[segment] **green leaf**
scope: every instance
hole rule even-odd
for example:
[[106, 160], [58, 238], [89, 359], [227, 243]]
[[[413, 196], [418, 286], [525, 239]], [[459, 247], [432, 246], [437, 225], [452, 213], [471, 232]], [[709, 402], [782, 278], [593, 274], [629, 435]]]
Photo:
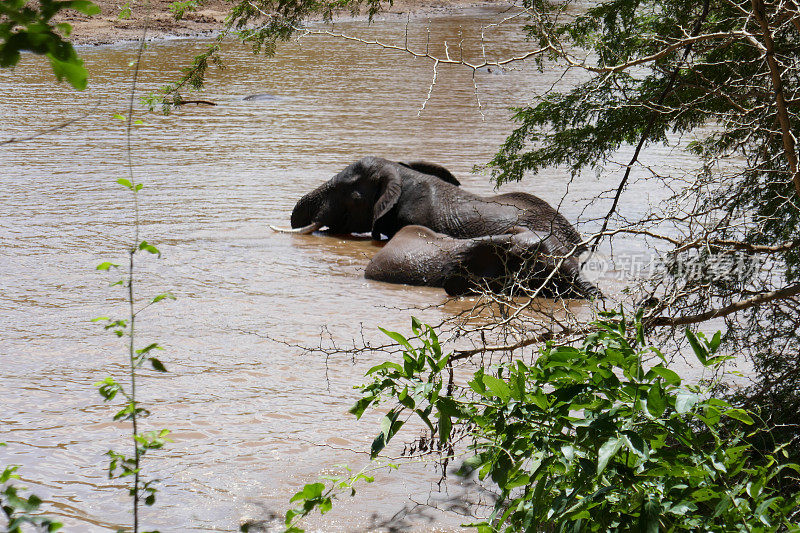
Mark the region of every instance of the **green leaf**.
[[488, 375], [484, 375], [482, 380], [487, 389], [493, 393], [493, 395], [499, 397], [504, 402], [508, 402], [511, 396], [511, 390], [504, 380]]
[[483, 369], [479, 368], [474, 375], [474, 379], [468, 382], [468, 385], [476, 392], [482, 395], [486, 395], [486, 387], [483, 382], [484, 374]]
[[695, 354], [698, 359], [704, 366], [708, 366], [708, 352], [688, 326], [687, 326], [685, 330], [686, 336]]
[[161, 348], [157, 343], [152, 343], [141, 349], [136, 350], [135, 353], [139, 355], [142, 355], [147, 353], [153, 350], [163, 350], [162, 346]]
[[86, 15], [92, 16], [101, 13], [100, 7], [92, 2], [87, 0], [68, 0], [61, 3], [64, 8], [75, 10], [80, 12]]
[[108, 271], [111, 268], [118, 268], [119, 266], [120, 265], [114, 263], [108, 262], [103, 262], [96, 267], [96, 270], [104, 271]]
[[697, 510], [697, 506], [690, 501], [686, 501], [684, 500], [670, 507], [667, 512], [680, 516], [693, 512]]
[[155, 254], [160, 257], [160, 251], [156, 248], [145, 241], [142, 241], [139, 245], [138, 249], [144, 251], [146, 251], [152, 254]]
[[692, 392], [686, 391], [682, 391], [677, 394], [675, 401], [675, 410], [680, 414], [684, 414], [690, 411], [697, 403], [699, 399], [698, 395]]
[[176, 297], [170, 292], [166, 292], [161, 294], [160, 294], [153, 298], [152, 303], [157, 303], [165, 299], [176, 300]]
[[701, 418], [709, 427], [713, 427], [720, 421], [721, 415], [720, 411], [715, 407], [711, 405], [705, 404], [703, 407], [703, 415]]
[[133, 186], [131, 182], [127, 179], [125, 178], [119, 178], [118, 180], [117, 178], [117, 183], [131, 190], [133, 190]]
[[623, 431], [623, 442], [627, 448], [638, 456], [643, 459], [648, 459], [650, 450], [642, 437], [634, 431]]
[[660, 383], [656, 382], [649, 389], [647, 397], [647, 409], [654, 417], [659, 417], [663, 414], [667, 407], [668, 401], [664, 394]]
[[6, 467], [0, 475], [0, 483], [5, 483], [11, 479], [19, 479], [19, 475], [13, 473], [20, 468], [18, 465], [11, 465]]
[[391, 331], [389, 331], [379, 327], [378, 329], [386, 335], [397, 342], [411, 352], [417, 354], [413, 348], [405, 337], [399, 333]]
[[444, 413], [452, 417], [458, 417], [462, 416], [462, 412], [458, 404], [452, 397], [446, 396], [440, 396], [436, 401], [436, 407], [439, 411]]
[[709, 347], [711, 352], [713, 353], [717, 350], [721, 343], [721, 331], [717, 331], [710, 342], [709, 343]]
[[606, 441], [600, 448], [598, 454], [598, 468], [597, 473], [599, 474], [603, 472], [609, 462], [620, 449], [623, 444], [622, 438], [614, 437]]
[[445, 413], [440, 411], [439, 414], [439, 433], [440, 443], [444, 445], [449, 441], [452, 425], [450, 416]]
[[153, 357], [149, 358], [151, 364], [153, 368], [154, 369], [160, 372], [167, 372], [167, 370], [161, 362], [157, 359]]
[[117, 20], [122, 20], [131, 18], [132, 13], [130, 5], [130, 2], [126, 2], [122, 7], [117, 17], [119, 19]]
[[350, 413], [356, 416], [357, 419], [360, 419], [364, 412], [375, 399], [375, 396], [367, 396], [358, 400], [349, 410]]
[[325, 488], [324, 484], [318, 482], [316, 483], [306, 484], [302, 490], [298, 492], [290, 499], [290, 503], [297, 501], [306, 501], [320, 498]]
[[371, 449], [371, 458], [375, 458], [402, 426], [405, 422], [397, 420], [400, 411], [396, 410], [393, 410], [381, 419], [381, 432], [374, 440]]
[[59, 81], [66, 79], [76, 90], [84, 90], [88, 82], [88, 72], [83, 66], [83, 62], [72, 51], [74, 56], [66, 60], [62, 60], [49, 53], [46, 55], [50, 61], [53, 71]]
[[367, 371], [365, 375], [369, 376], [370, 375], [376, 372], [381, 372], [388, 369], [392, 369], [396, 371], [401, 374], [404, 372], [403, 367], [396, 363], [387, 361], [380, 364], [374, 366]]
[[734, 408], [723, 412], [724, 415], [739, 421], [747, 425], [753, 425], [754, 421], [748, 412], [742, 409]]
[[646, 499], [640, 516], [638, 531], [642, 533], [659, 533], [660, 529], [660, 524], [659, 520], [661, 512], [661, 506], [658, 498], [651, 495], [650, 497]]
[[530, 476], [524, 473], [519, 475], [512, 480], [511, 480], [504, 485], [504, 490], [512, 490], [512, 489], [527, 485], [530, 483]]
[[416, 408], [416, 403], [413, 397], [408, 394], [408, 388], [404, 387], [403, 391], [398, 395], [398, 402], [402, 404], [405, 407], [412, 410]]
[[681, 379], [678, 374], [668, 368], [664, 367], [659, 364], [650, 369], [647, 375], [649, 376], [651, 373], [660, 377], [669, 385], [679, 386], [681, 383]]

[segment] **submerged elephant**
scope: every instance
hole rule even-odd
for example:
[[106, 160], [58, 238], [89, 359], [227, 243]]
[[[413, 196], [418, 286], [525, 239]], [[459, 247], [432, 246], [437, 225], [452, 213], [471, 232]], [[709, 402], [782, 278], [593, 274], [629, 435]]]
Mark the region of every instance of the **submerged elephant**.
[[530, 194], [519, 192], [482, 197], [461, 189], [458, 180], [445, 168], [435, 164], [421, 161], [407, 163], [395, 162], [375, 157], [364, 157], [344, 169], [327, 182], [301, 198], [294, 208], [291, 219], [292, 232], [309, 233], [327, 226], [332, 233], [355, 233], [370, 232], [376, 240], [383, 234], [391, 238], [403, 227], [416, 224], [456, 238], [469, 238], [503, 234], [516, 226], [552, 235], [569, 250], [583, 251], [580, 235], [567, 220], [545, 201]]
[[598, 288], [581, 276], [579, 262], [574, 256], [566, 257], [569, 252], [553, 234], [531, 231], [520, 227], [512, 228], [512, 233], [463, 239], [454, 238], [417, 225], [403, 227], [372, 259], [365, 270], [365, 278], [386, 282], [443, 287], [449, 295], [459, 295], [474, 292], [482, 287], [494, 292], [506, 292], [514, 285], [536, 290], [544, 285], [539, 294], [548, 297], [575, 298], [588, 298], [603, 297]]

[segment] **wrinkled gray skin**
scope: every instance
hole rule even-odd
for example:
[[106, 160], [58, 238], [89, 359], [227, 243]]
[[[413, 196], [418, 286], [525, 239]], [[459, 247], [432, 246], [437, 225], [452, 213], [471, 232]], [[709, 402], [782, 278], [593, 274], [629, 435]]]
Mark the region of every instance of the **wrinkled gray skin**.
[[[508, 193], [490, 197], [482, 197], [461, 189], [458, 180], [445, 168], [432, 163], [422, 162], [399, 163], [376, 157], [365, 157], [343, 169], [327, 182], [305, 196], [296, 204], [291, 217], [291, 228], [302, 228], [314, 224], [328, 227], [330, 232], [339, 234], [371, 232], [374, 239], [380, 239], [381, 233], [392, 238], [402, 227], [415, 224], [427, 227], [437, 232], [462, 239], [491, 235], [502, 235], [517, 226], [552, 235], [569, 250], [582, 242], [579, 234], [565, 218], [542, 199], [523, 192]], [[578, 253], [586, 247], [579, 247]]]
[[463, 239], [458, 239], [413, 224], [403, 228], [373, 257], [365, 271], [365, 278], [387, 282], [442, 287], [452, 296], [475, 292], [480, 287], [496, 292], [507, 292], [515, 285], [537, 290], [557, 267], [557, 270], [539, 294], [548, 297], [575, 298], [603, 298], [599, 289], [581, 276], [579, 262], [574, 256], [564, 258], [566, 253], [558, 238], [548, 233], [531, 231], [520, 227], [511, 229], [515, 233]]

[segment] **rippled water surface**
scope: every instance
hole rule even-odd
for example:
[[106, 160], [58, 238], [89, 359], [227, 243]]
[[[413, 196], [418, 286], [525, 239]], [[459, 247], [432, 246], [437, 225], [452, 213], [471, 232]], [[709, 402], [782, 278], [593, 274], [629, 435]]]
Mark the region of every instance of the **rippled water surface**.
[[[479, 71], [474, 80], [467, 69], [439, 65], [429, 101], [417, 116], [432, 83], [432, 62], [332, 38], [309, 37], [281, 46], [275, 59], [256, 56], [235, 43], [226, 47], [224, 70], [211, 70], [203, 98], [219, 103], [216, 107], [186, 107], [167, 117], [137, 111], [144, 124], [135, 126], [132, 148], [135, 177], [146, 185], [140, 196], [141, 237], [161, 248], [162, 259], [142, 258], [137, 289], [143, 299], [169, 289], [178, 299], [144, 312], [138, 325], [141, 343], [161, 342], [168, 375], [144, 370], [138, 393], [153, 411], [147, 426], [172, 428], [173, 443], [146, 460], [147, 474], [163, 479], [157, 505], [144, 511], [144, 522], [163, 531], [235, 530], [240, 522], [284, 513], [295, 490], [341, 463], [363, 466], [367, 459], [348, 450], [366, 450], [376, 431], [376, 415], [355, 424], [347, 410], [358, 393], [351, 388], [376, 359], [364, 354], [356, 360], [307, 354], [292, 344], [314, 345], [330, 335], [340, 342], [362, 335], [377, 339], [376, 326], [407, 331], [411, 306], [419, 317], [434, 322], [469, 305], [468, 300], [430, 308], [446, 300], [440, 289], [393, 286], [363, 279], [363, 269], [375, 250], [373, 243], [318, 235], [294, 236], [269, 232], [267, 224], [287, 224], [290, 210], [301, 195], [363, 155], [436, 161], [451, 169], [469, 190], [491, 193], [488, 176], [471, 173], [474, 165], [487, 162], [511, 129], [509, 106], [525, 102], [558, 80], [530, 66], [498, 75]], [[117, 482], [107, 480], [104, 452], [110, 447], [125, 450], [124, 428], [110, 422], [114, 409], [103, 403], [92, 384], [110, 374], [124, 378], [125, 346], [90, 322], [92, 317], [124, 313], [121, 289], [107, 286], [116, 278], [93, 269], [102, 260], [121, 262], [132, 235], [130, 195], [114, 181], [127, 176], [124, 123], [112, 116], [126, 111], [135, 45], [80, 49], [91, 72], [90, 89], [80, 94], [54, 82], [45, 63], [27, 56], [15, 71], [0, 71], [0, 139], [20, 137], [81, 113], [90, 115], [68, 127], [32, 140], [0, 147], [0, 439], [10, 444], [0, 452], [0, 463], [20, 464], [24, 482], [42, 496], [70, 531], [106, 531], [129, 522], [127, 497]], [[424, 466], [406, 468], [401, 475], [382, 474], [355, 499], [338, 502], [327, 519], [311, 522], [326, 531], [375, 529], [405, 507], [415, 510], [393, 522], [401, 529], [457, 528], [462, 518], [415, 509], [413, 503], [460, 497], [457, 482], [446, 495], [434, 492], [437, 473]], [[504, 16], [487, 10], [409, 21], [411, 47], [423, 49], [429, 27], [432, 52], [453, 54], [478, 55], [480, 27]], [[568, 174], [552, 170], [501, 190], [528, 190], [560, 206], [567, 218], [578, 221], [587, 200], [609, 186], [590, 176], [567, 190]], [[201, 40], [151, 42], [144, 55], [139, 95], [166, 83], [207, 43]], [[397, 43], [404, 41], [406, 20], [338, 23], [336, 30]], [[496, 58], [514, 56], [529, 47], [514, 24], [486, 30], [488, 56]], [[643, 190], [629, 212], [645, 209], [648, 191]], [[277, 96], [267, 101], [242, 101], [255, 92]], [[614, 280], [599, 281], [606, 291], [614, 291]], [[661, 163], [667, 150], [650, 155]]]

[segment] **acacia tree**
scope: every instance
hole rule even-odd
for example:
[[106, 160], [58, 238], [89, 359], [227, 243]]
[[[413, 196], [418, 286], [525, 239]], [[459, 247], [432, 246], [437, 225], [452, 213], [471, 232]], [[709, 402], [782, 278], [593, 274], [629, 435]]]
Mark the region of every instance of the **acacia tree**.
[[[798, 54], [800, 42], [800, 9], [795, 1], [707, 0], [701, 2], [619, 0], [599, 3], [575, 16], [567, 3], [525, 0], [521, 6], [530, 17], [526, 32], [556, 63], [592, 73], [588, 80], [566, 92], [550, 92], [534, 104], [517, 109], [515, 119], [519, 124], [492, 162], [498, 183], [521, 179], [525, 174], [555, 165], [566, 165], [574, 172], [603, 163], [625, 144], [633, 147], [633, 154], [622, 170], [594, 243], [621, 233], [633, 233], [669, 244], [672, 268], [658, 274], [644, 288], [653, 297], [644, 322], [652, 326], [679, 326], [725, 317], [729, 346], [751, 355], [758, 377], [746, 396], [778, 422], [790, 421], [800, 406], [800, 374], [796, 354], [800, 351], [798, 297], [800, 289], [800, 179], [796, 142], [798, 134]], [[628, 220], [617, 212], [631, 175], [647, 146], [690, 131], [697, 138], [688, 147], [702, 162], [682, 175], [653, 176], [659, 180], [682, 182], [673, 198], [641, 219]], [[758, 269], [735, 269], [745, 263], [763, 265]], [[687, 275], [687, 265], [696, 267]]]

